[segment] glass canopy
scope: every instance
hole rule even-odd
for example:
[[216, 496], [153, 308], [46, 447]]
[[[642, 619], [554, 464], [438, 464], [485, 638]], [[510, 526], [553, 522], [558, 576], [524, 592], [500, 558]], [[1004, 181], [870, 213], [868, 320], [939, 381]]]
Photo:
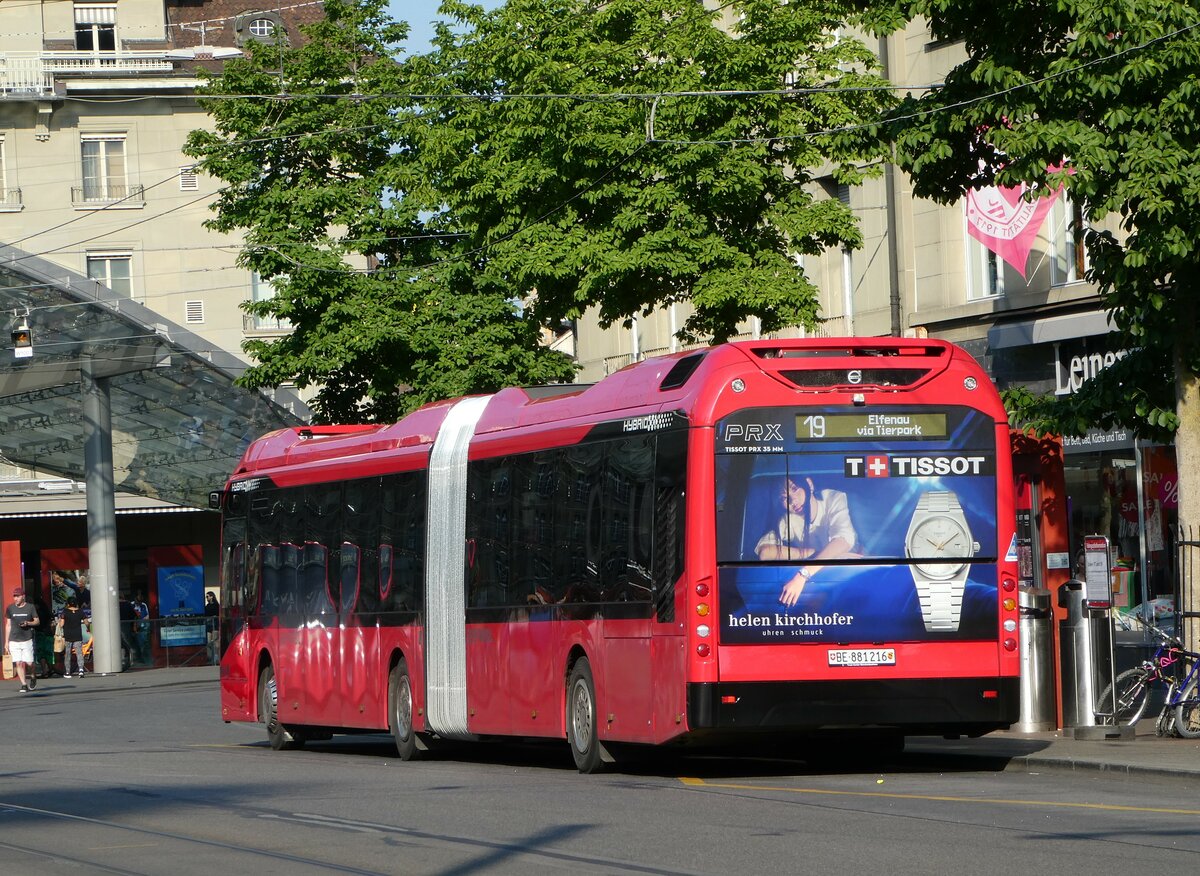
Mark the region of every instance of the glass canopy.
[[272, 397], [233, 385], [246, 363], [143, 306], [83, 276], [12, 247], [0, 246], [0, 322], [9, 321], [11, 333], [27, 327], [31, 347], [22, 348], [4, 332], [0, 337], [0, 461], [80, 480], [84, 479], [81, 371], [89, 363], [94, 377], [107, 379], [110, 395], [115, 489], [194, 507], [207, 507], [207, 492], [221, 487], [250, 441], [271, 430], [305, 423], [309, 412], [296, 396], [282, 391]]

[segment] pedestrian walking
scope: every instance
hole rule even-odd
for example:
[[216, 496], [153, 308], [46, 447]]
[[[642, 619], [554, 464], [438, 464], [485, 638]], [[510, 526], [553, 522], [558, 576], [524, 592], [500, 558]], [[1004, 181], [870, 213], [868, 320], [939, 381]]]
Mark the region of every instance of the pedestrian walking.
[[6, 649], [12, 659], [15, 671], [20, 682], [20, 692], [24, 693], [35, 688], [37, 683], [37, 673], [33, 670], [34, 658], [34, 632], [40, 621], [36, 607], [25, 600], [25, 593], [23, 587], [17, 587], [12, 592], [14, 602], [5, 609], [5, 616], [8, 621], [8, 631], [6, 641]]
[[62, 615], [58, 622], [60, 631], [66, 643], [66, 649], [64, 655], [64, 677], [71, 678], [72, 653], [75, 655], [78, 668], [78, 678], [85, 678], [84, 647], [84, 628], [90, 629], [90, 621], [81, 609], [76, 598], [72, 597], [68, 599]]

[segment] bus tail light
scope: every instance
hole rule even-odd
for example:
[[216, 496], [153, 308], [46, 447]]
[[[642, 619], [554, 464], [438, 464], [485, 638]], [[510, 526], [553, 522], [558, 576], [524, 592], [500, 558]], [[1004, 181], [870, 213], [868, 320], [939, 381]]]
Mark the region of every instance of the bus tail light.
[[707, 638], [710, 634], [711, 631], [709, 626], [705, 624], [701, 624], [696, 627], [696, 632], [699, 637], [703, 638]]
[[1004, 650], [1011, 652], [1016, 650], [1017, 644], [1015, 639], [1011, 638], [1006, 638], [1003, 643]]
[[701, 643], [697, 646], [696, 651], [697, 655], [701, 657], [708, 657], [712, 651], [708, 643]]
[[707, 581], [702, 581], [695, 586], [695, 591], [698, 596], [702, 598], [707, 597], [710, 591], [709, 585]]
[[698, 616], [704, 617], [708, 615], [710, 611], [710, 606], [706, 603], [700, 603], [696, 609]]
[[1011, 597], [1007, 597], [1002, 601], [1003, 608], [1007, 611], [1011, 611], [1015, 610], [1017, 604], [1015, 599]]

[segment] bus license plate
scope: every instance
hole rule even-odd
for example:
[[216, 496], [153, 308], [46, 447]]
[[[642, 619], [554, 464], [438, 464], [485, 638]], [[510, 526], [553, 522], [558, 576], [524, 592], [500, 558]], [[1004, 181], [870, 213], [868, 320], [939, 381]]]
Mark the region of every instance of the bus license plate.
[[841, 649], [828, 651], [828, 666], [865, 666], [896, 665], [896, 654], [895, 649], [887, 648], [878, 648], [874, 649]]

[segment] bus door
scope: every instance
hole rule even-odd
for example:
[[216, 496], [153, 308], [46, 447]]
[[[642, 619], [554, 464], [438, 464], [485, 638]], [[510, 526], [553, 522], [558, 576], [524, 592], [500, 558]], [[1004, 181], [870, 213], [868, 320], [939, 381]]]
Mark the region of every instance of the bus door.
[[378, 618], [379, 610], [378, 561], [368, 561], [367, 548], [377, 537], [380, 497], [380, 482], [377, 477], [350, 481], [345, 484], [339, 545], [331, 558], [330, 576], [336, 580], [337, 637], [339, 680], [342, 690], [341, 726], [358, 727], [379, 726], [378, 708], [383, 703], [386, 686], [377, 669], [381, 665]]
[[228, 507], [222, 533], [221, 588], [221, 618], [219, 636], [222, 716], [224, 720], [249, 720], [253, 715], [253, 683], [250, 676], [250, 650], [247, 646], [247, 606], [252, 604], [247, 591], [246, 558], [246, 522], [244, 516], [245, 493], [229, 494], [230, 507], [237, 500], [241, 514]]
[[601, 737], [633, 741], [653, 740], [653, 710], [652, 629], [654, 625], [654, 557], [656, 501], [655, 478], [655, 436], [642, 433], [612, 442], [606, 449], [604, 485], [602, 489], [600, 555], [600, 599], [604, 612], [602, 624], [605, 652], [598, 682], [601, 715], [612, 719], [601, 723]]

